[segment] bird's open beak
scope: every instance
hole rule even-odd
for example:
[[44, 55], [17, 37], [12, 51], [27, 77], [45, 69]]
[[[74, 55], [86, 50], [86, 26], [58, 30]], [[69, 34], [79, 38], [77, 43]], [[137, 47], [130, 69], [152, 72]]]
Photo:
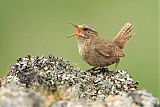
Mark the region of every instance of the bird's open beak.
[[74, 24], [72, 24], [74, 23], [68, 23], [71, 25], [77, 28], [79, 26]]
[[68, 23], [71, 25], [77, 28], [75, 29], [77, 30], [76, 33], [69, 36], [67, 36], [67, 38], [75, 36], [78, 37], [80, 37], [80, 32], [81, 34], [82, 28], [81, 27], [72, 23]]

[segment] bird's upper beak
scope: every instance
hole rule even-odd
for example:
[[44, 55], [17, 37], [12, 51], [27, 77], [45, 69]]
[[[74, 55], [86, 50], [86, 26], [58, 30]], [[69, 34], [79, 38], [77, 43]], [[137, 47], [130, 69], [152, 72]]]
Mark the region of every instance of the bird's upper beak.
[[75, 27], [76, 27], [76, 33], [69, 36], [67, 36], [67, 38], [75, 36], [78, 37], [80, 37], [80, 34], [82, 30], [82, 26], [73, 24], [74, 23], [68, 23], [70, 24]]

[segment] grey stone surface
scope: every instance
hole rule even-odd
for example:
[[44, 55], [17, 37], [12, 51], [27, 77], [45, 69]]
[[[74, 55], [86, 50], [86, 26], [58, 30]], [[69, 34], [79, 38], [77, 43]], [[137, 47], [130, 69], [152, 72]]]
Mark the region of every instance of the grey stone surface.
[[0, 107], [44, 107], [44, 102], [43, 98], [35, 93], [36, 92], [29, 91], [21, 87], [14, 85], [16, 86], [1, 87], [0, 90]]
[[[46, 102], [51, 107], [160, 107], [160, 104], [159, 100], [146, 91], [137, 90], [138, 83], [134, 81], [130, 74], [126, 71], [122, 70], [110, 71], [106, 68], [97, 69], [97, 70], [84, 71], [78, 68], [73, 67], [70, 62], [62, 58], [59, 58], [52, 55], [37, 57], [39, 56], [33, 56], [27, 55], [29, 56], [23, 58], [19, 58], [16, 63], [11, 66], [7, 74], [4, 78], [0, 78], [0, 107], [44, 107]], [[49, 95], [50, 100], [44, 99], [42, 98], [47, 96], [45, 95]], [[48, 94], [42, 94], [39, 97], [38, 93], [50, 93]], [[50, 95], [52, 96], [50, 99]]]
[[82, 100], [72, 101], [67, 101], [53, 102], [51, 105], [51, 107], [160, 107], [160, 101], [158, 99], [154, 97], [149, 93], [143, 90], [138, 90], [134, 92], [125, 93], [127, 92], [122, 93], [122, 95], [108, 96], [104, 101], [88, 102], [83, 100], [82, 102]]
[[134, 82], [133, 78], [130, 75], [127, 71], [119, 70], [112, 72], [107, 69], [108, 68], [103, 68], [95, 71], [93, 70], [89, 72], [85, 72], [81, 70], [70, 65], [69, 61], [65, 60], [66, 59], [56, 57], [52, 55], [48, 55], [50, 56], [44, 56], [40, 57], [36, 56], [28, 56], [23, 58], [19, 58], [15, 64], [11, 66], [8, 74], [7, 75], [6, 79], [8, 83], [13, 82], [17, 84], [22, 85], [28, 88], [33, 88], [36, 90], [42, 89], [53, 92], [53, 93], [57, 91], [57, 89], [63, 89], [63, 88], [71, 90], [74, 94], [70, 93], [71, 96], [88, 100], [103, 100], [105, 99], [107, 95], [119, 95], [123, 92], [127, 92], [134, 91], [137, 89], [137, 82]]

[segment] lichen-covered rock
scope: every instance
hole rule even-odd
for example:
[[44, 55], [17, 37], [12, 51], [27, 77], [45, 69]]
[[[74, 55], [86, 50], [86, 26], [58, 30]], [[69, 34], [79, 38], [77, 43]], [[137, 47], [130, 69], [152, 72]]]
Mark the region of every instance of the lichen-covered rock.
[[44, 101], [42, 97], [31, 91], [29, 91], [21, 87], [14, 85], [16, 86], [1, 87], [0, 90], [0, 107], [44, 107]]
[[93, 102], [80, 99], [73, 99], [57, 101], [51, 99], [52, 101], [53, 102], [49, 104], [51, 105], [46, 105], [46, 103], [48, 100], [49, 99], [45, 99], [44, 96], [42, 97], [36, 93], [30, 90], [23, 88], [25, 87], [20, 87], [16, 85], [10, 85], [6, 87], [8, 88], [2, 86], [0, 89], [0, 107], [160, 107], [160, 101], [149, 93], [145, 91], [139, 91], [137, 90], [133, 92], [132, 92], [125, 93], [127, 92], [122, 93], [122, 95], [111, 95], [107, 96], [105, 100], [101, 101], [97, 101]]
[[38, 91], [42, 89], [48, 92], [55, 92], [58, 90], [64, 89], [70, 97], [74, 97], [76, 99], [94, 100], [103, 100], [109, 95], [120, 95], [124, 92], [136, 91], [137, 87], [137, 82], [134, 82], [133, 78], [129, 75], [127, 71], [120, 71], [120, 70], [112, 72], [107, 69], [108, 68], [103, 68], [98, 70], [94, 70], [87, 72], [88, 71], [85, 72], [81, 70], [70, 65], [69, 61], [62, 59], [64, 58], [59, 58], [52, 55], [39, 57], [37, 56], [32, 56], [28, 55], [28, 56], [23, 58], [19, 58], [15, 64], [11, 66], [9, 71], [6, 77], [6, 81], [4, 85], [9, 84], [11, 84], [15, 83], [21, 86], [25, 86], [25, 87], [34, 89], [34, 90]]
[[53, 102], [50, 107], [160, 107], [160, 103], [158, 99], [154, 97], [149, 93], [145, 91], [141, 91], [143, 90], [139, 91], [136, 91], [127, 93], [125, 92], [121, 94], [123, 95], [114, 95], [116, 96], [111, 95], [106, 98], [107, 99], [103, 101], [89, 102], [83, 100], [71, 101], [65, 101]]
[[108, 106], [109, 107], [160, 107], [160, 101], [149, 93], [143, 90], [138, 90], [134, 92], [127, 92], [129, 93], [124, 92], [120, 97], [120, 95], [114, 96], [110, 96], [106, 99], [106, 103]]
[[[93, 101], [99, 100], [103, 100], [109, 95], [120, 95], [124, 92], [136, 91], [135, 90], [137, 89], [137, 85], [138, 83], [133, 81], [132, 77], [126, 72], [128, 71], [121, 71], [119, 70], [115, 72], [111, 72], [107, 70], [105, 72], [100, 70], [98, 70], [98, 73], [96, 70], [96, 75], [93, 75], [93, 73], [87, 72], [84, 73], [86, 74], [81, 76], [83, 76], [80, 84], [79, 84], [74, 87], [80, 90], [74, 92], [78, 92], [80, 98], [82, 98], [88, 100], [95, 100]], [[79, 87], [76, 87], [77, 86]]]
[[101, 102], [93, 102], [79, 101], [60, 101], [58, 102], [53, 102], [50, 107], [109, 107]]
[[50, 55], [46, 57], [44, 56], [40, 57], [36, 56], [32, 56], [32, 57], [28, 55], [28, 56], [23, 58], [19, 58], [15, 64], [11, 66], [9, 71], [6, 77], [6, 82], [7, 84], [15, 82], [20, 85], [26, 86], [28, 88], [33, 88], [36, 90], [43, 89], [50, 92], [53, 92], [57, 90], [57, 88], [63, 87], [67, 87], [71, 86], [75, 84], [80, 80], [78, 80], [78, 76], [81, 72], [79, 71], [81, 70], [70, 65], [69, 61], [65, 60], [62, 58], [55, 57], [52, 55]]
[[149, 93], [145, 91], [141, 91], [137, 90], [138, 83], [133, 80], [133, 79], [127, 71], [121, 70], [114, 71], [110, 71], [106, 68], [97, 69], [88, 71], [83, 71], [70, 65], [69, 61], [65, 60], [66, 59], [56, 57], [52, 55], [39, 57], [37, 56], [33, 56], [28, 55], [28, 56], [23, 58], [19, 58], [16, 63], [11, 66], [5, 78], [0, 78], [0, 107], [45, 107], [43, 106], [50, 107], [160, 107], [160, 101]]

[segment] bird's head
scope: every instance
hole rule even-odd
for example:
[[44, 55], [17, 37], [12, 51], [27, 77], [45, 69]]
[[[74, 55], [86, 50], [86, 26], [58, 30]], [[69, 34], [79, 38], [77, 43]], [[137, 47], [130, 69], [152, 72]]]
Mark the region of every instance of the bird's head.
[[87, 25], [77, 25], [70, 23], [68, 24], [70, 24], [76, 28], [76, 33], [69, 36], [67, 37], [71, 37], [75, 36], [80, 39], [81, 38], [85, 39], [94, 38], [97, 36], [99, 36], [96, 30], [93, 28]]

